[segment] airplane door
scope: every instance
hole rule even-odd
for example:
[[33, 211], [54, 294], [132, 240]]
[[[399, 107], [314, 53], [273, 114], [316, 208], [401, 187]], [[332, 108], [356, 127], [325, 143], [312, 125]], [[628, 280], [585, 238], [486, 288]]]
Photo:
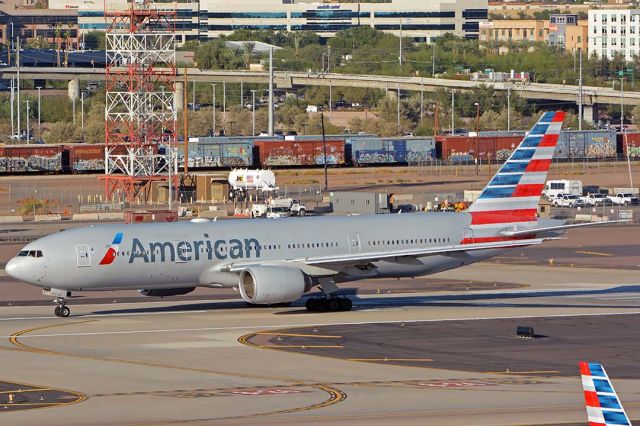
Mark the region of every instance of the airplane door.
[[360, 253], [361, 251], [361, 247], [359, 234], [355, 233], [349, 233], [351, 234], [347, 234], [349, 253], [349, 254]]
[[77, 261], [77, 267], [90, 267], [91, 263], [90, 250], [88, 244], [78, 244], [75, 245]]
[[463, 243], [472, 243], [476, 242], [474, 240], [473, 230], [471, 228], [467, 228], [463, 230], [463, 234], [462, 239]]

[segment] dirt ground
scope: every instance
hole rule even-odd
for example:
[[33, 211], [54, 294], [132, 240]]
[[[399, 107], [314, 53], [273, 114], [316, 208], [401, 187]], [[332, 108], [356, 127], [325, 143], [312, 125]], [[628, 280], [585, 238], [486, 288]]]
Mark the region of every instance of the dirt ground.
[[[497, 171], [497, 166], [484, 164], [476, 170], [476, 166], [416, 166], [341, 168], [328, 168], [329, 191], [348, 190], [411, 194], [454, 192], [460, 192], [466, 189], [475, 190], [482, 189], [489, 179]], [[31, 196], [41, 199], [78, 199], [99, 201], [104, 190], [103, 183], [97, 178], [101, 175], [25, 175], [0, 177], [0, 215], [17, 214], [19, 209], [19, 200]], [[581, 163], [559, 163], [552, 165], [548, 179], [579, 179], [586, 185], [599, 185], [603, 187], [629, 187], [629, 174], [626, 162], [608, 163]], [[322, 185], [324, 181], [323, 169], [318, 168], [310, 169], [284, 169], [276, 170], [276, 183], [281, 188], [290, 185]], [[632, 176], [636, 186], [640, 181], [640, 163], [631, 163]]]

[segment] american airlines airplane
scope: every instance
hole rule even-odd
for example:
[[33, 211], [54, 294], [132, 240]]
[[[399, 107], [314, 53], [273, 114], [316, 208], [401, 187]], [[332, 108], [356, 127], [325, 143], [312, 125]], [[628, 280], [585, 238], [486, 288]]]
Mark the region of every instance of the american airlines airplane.
[[108, 224], [73, 229], [47, 236], [29, 244], [7, 263], [5, 269], [10, 276], [45, 289], [45, 294], [55, 297], [55, 315], [65, 317], [71, 313], [65, 303], [72, 291], [140, 289], [141, 294], [152, 296], [186, 295], [197, 287], [230, 287], [239, 290], [242, 299], [249, 304], [270, 305], [293, 302], [317, 285], [324, 296], [307, 299], [306, 308], [311, 311], [351, 310], [352, 303], [348, 298], [339, 296], [337, 284], [361, 279], [391, 277], [413, 277], [431, 274], [466, 265], [499, 255], [512, 248], [541, 244], [544, 240], [555, 238], [568, 228], [583, 225], [565, 225], [563, 221], [538, 219], [537, 208], [564, 118], [564, 112], [546, 112], [465, 213], [424, 213], [339, 217], [311, 217], [273, 220], [240, 220], [144, 224]]

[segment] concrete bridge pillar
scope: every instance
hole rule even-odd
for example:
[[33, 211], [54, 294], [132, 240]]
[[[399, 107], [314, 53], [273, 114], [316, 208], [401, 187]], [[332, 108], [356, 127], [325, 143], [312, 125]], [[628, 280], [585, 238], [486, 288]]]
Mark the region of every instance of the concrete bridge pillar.
[[73, 79], [68, 82], [68, 96], [70, 100], [78, 100], [80, 97], [80, 84], [78, 79]]
[[393, 101], [397, 101], [398, 99], [398, 93], [397, 89], [393, 89], [387, 88], [386, 91], [386, 97], [391, 100]]
[[599, 118], [599, 105], [594, 103], [595, 104], [589, 105], [583, 105], [583, 121], [592, 124], [597, 123], [597, 122]]
[[184, 86], [184, 82], [180, 81], [176, 81], [175, 85], [174, 102], [174, 109], [178, 112], [182, 111], [184, 108], [184, 92], [185, 88]]

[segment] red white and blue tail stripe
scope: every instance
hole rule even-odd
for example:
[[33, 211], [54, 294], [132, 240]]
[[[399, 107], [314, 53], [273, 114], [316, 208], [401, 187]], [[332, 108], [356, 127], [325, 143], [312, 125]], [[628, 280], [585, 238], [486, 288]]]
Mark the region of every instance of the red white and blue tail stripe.
[[484, 189], [479, 197], [470, 207], [468, 211], [471, 215], [471, 228], [477, 241], [479, 237], [485, 239], [495, 235], [499, 230], [503, 230], [507, 224], [530, 224], [537, 221], [537, 209], [554, 153], [565, 114], [564, 112], [545, 112], [539, 120]]
[[602, 365], [597, 363], [580, 362], [580, 369], [587, 411], [589, 426], [631, 426], [629, 419], [623, 408], [613, 387]]

